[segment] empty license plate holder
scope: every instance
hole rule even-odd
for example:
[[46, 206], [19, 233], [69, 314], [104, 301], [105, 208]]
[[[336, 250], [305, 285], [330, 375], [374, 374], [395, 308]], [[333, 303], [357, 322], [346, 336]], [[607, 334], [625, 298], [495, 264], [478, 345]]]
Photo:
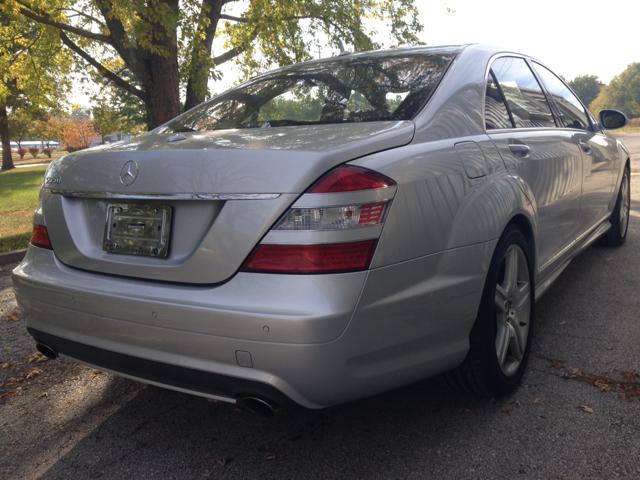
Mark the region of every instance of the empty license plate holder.
[[158, 257], [162, 258], [167, 256], [168, 252], [169, 237], [172, 209], [168, 206], [164, 206], [129, 204], [110, 204], [108, 210], [103, 245], [103, 250], [109, 253]]

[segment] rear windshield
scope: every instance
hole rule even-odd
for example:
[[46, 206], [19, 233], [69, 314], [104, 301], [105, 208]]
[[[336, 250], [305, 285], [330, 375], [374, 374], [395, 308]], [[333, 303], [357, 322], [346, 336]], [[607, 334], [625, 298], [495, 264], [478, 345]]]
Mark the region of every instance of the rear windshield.
[[452, 58], [452, 54], [414, 54], [364, 57], [339, 57], [333, 60], [315, 64], [298, 65], [259, 77], [206, 102], [168, 124], [160, 132], [164, 133], [287, 126], [412, 119], [422, 107]]

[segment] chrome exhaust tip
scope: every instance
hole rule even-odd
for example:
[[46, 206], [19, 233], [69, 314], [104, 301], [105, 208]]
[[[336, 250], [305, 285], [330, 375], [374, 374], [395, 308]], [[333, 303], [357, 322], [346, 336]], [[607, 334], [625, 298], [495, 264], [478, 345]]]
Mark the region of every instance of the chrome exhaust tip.
[[58, 354], [55, 350], [48, 346], [42, 343], [37, 343], [36, 345], [36, 349], [42, 354], [48, 358], [53, 360], [57, 358]]

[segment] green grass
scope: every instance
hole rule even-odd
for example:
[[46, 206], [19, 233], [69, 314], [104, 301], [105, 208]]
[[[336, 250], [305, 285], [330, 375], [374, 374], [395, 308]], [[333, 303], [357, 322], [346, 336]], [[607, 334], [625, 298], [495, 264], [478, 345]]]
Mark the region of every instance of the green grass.
[[615, 130], [611, 130], [610, 133], [615, 134], [625, 134], [636, 133], [640, 133], [640, 127], [629, 126], [623, 127], [625, 128]]
[[0, 253], [27, 247], [31, 236], [33, 213], [37, 204], [39, 193], [47, 165], [37, 167], [18, 168], [0, 173]]

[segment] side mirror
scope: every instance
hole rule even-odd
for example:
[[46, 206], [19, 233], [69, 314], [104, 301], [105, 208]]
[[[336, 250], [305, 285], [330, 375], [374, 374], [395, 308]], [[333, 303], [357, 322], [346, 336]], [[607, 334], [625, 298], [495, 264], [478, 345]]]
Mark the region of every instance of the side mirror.
[[599, 113], [599, 123], [602, 129], [610, 130], [611, 129], [618, 129], [623, 127], [629, 123], [628, 119], [624, 113], [614, 110], [601, 110]]

